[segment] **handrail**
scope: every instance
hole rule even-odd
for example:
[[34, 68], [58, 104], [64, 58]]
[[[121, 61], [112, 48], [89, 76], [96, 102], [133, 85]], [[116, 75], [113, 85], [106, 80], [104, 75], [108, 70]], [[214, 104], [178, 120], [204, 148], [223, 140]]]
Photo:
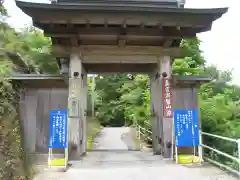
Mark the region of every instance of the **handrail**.
[[226, 137], [218, 135], [208, 133], [204, 132], [199, 132], [203, 135], [205, 135], [218, 138], [221, 139], [234, 142], [238, 143], [238, 140], [236, 139]]
[[[141, 135], [145, 138], [146, 138], [151, 141], [152, 141], [151, 134], [152, 136], [152, 131], [150, 131], [147, 129], [137, 124], [136, 126], [137, 128], [137, 135], [138, 139], [141, 139]], [[146, 133], [147, 131], [150, 135], [150, 136], [146, 134], [148, 133]]]
[[226, 157], [238, 163], [238, 170], [236, 170], [233, 168], [229, 166], [216, 161], [208, 157], [204, 157], [204, 159], [218, 166], [222, 167], [231, 172], [239, 176], [240, 176], [240, 139], [236, 139], [222, 136], [208, 133], [204, 132], [200, 132], [201, 136], [202, 135], [213, 137], [219, 139], [221, 139], [227, 141], [228, 141], [239, 144], [238, 145], [238, 157], [234, 157], [234, 156], [227, 153], [221, 151], [215, 148], [214, 148], [202, 143], [201, 145], [202, 147], [210, 150], [216, 153]]
[[[228, 158], [238, 163], [238, 168], [237, 170], [229, 166], [217, 161], [212, 159], [207, 156], [202, 157], [207, 161], [216, 165], [224, 168], [230, 172], [231, 172], [239, 176], [240, 176], [240, 139], [236, 139], [222, 136], [204, 132], [200, 132], [200, 137], [204, 136], [208, 136], [223, 140], [228, 141], [233, 143], [237, 143], [238, 147], [238, 157], [235, 157], [232, 155], [219, 150], [213, 147], [211, 147], [203, 143], [202, 143], [199, 145], [203, 148], [209, 149], [211, 151]], [[151, 134], [152, 136], [152, 132], [149, 130], [137, 124], [136, 126], [137, 130], [137, 135], [138, 139], [141, 139], [141, 136], [148, 139], [152, 141], [152, 139], [147, 133]]]
[[146, 132], [150, 132], [148, 133], [152, 134], [152, 132], [148, 130], [147, 129], [140, 126], [139, 127], [139, 128]]

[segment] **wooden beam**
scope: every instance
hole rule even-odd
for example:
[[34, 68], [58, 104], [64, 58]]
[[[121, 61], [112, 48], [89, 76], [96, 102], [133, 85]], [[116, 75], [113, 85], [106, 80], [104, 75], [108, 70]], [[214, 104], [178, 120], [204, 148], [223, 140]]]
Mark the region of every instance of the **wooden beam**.
[[[103, 46], [101, 45], [107, 46], [105, 45], [114, 46], [118, 46], [116, 45], [123, 46], [137, 46], [152, 47], [163, 46], [163, 42], [162, 37], [150, 36], [152, 37], [144, 36], [98, 36], [92, 35], [94, 36], [88, 35], [83, 35], [85, 36], [80, 36], [79, 38], [81, 41], [81, 45], [94, 45]], [[65, 38], [52, 38], [52, 44], [54, 45], [67, 46], [71, 46], [72, 44], [70, 41], [71, 37], [67, 37]], [[177, 40], [172, 41], [174, 42], [179, 42], [179, 43], [171, 44], [171, 47], [179, 47], [180, 41], [181, 43], [181, 39]]]
[[66, 25], [66, 26], [68, 29], [72, 29], [74, 25], [73, 25], [69, 20]]
[[164, 39], [163, 47], [170, 47], [173, 41], [172, 39], [166, 39], [165, 41]]
[[[63, 41], [68, 40], [72, 38], [80, 37], [81, 39], [88, 40], [114, 40], [118, 39], [133, 40], [138, 40], [142, 41], [147, 40], [161, 40], [165, 37], [160, 36], [156, 36], [136, 35], [98, 35], [100, 34], [94, 35], [96, 34], [90, 35], [85, 35], [65, 34], [61, 34], [61, 37], [50, 37], [55, 40], [58, 39]], [[178, 37], [177, 39], [179, 40], [183, 39]], [[169, 39], [171, 39], [170, 37]], [[175, 38], [174, 40], [176, 40]], [[58, 42], [57, 44], [59, 44]]]
[[146, 64], [146, 63], [150, 64], [155, 63], [155, 64], [159, 62], [159, 58], [158, 56], [148, 55], [124, 55], [126, 56], [120, 55], [122, 56], [116, 55], [99, 55], [83, 54], [83, 55], [82, 59], [81, 59], [83, 63], [93, 64], [98, 63], [98, 64], [117, 63], [132, 64], [130, 63], [139, 64]]
[[108, 18], [104, 19], [104, 27], [107, 28], [108, 27], [108, 23], [107, 19]]
[[88, 73], [124, 73], [148, 73], [152, 72], [157, 65], [158, 64], [125, 64], [117, 63], [119, 64], [114, 63], [110, 63], [108, 64], [84, 64], [84, 67]]
[[80, 45], [79, 42], [80, 42], [78, 36], [74, 36], [69, 39], [70, 40], [70, 44], [75, 47]]
[[118, 46], [122, 47], [125, 46], [126, 40], [120, 36], [119, 35], [118, 42]]
[[81, 27], [76, 27], [76, 26], [70, 29], [70, 28], [55, 25], [52, 29], [49, 25], [49, 27], [45, 27], [44, 30], [44, 35], [50, 37], [66, 37], [76, 35], [119, 35], [119, 34], [123, 35], [127, 35], [132, 36], [130, 35], [143, 36], [162, 36], [171, 38], [175, 39], [186, 38], [191, 38], [196, 36], [196, 32], [194, 32], [190, 29], [183, 29], [179, 30], [168, 28], [166, 30], [162, 29], [157, 28], [159, 27], [154, 28], [134, 27], [128, 27], [124, 29], [124, 34], [123, 32], [123, 28], [121, 27], [92, 27], [88, 28], [87, 26]]
[[127, 40], [126, 33], [126, 25], [127, 24], [123, 23], [123, 26], [120, 30], [118, 37], [118, 46], [123, 47], [126, 43], [126, 38]]
[[[127, 46], [121, 47], [117, 46], [105, 45], [80, 45], [82, 46], [74, 47], [84, 54], [91, 55], [116, 55], [120, 56], [129, 55], [135, 56], [133, 55], [143, 55], [162, 56], [167, 55], [173, 57], [181, 57], [185, 54], [183, 49], [179, 48], [166, 48], [155, 46]], [[59, 56], [66, 56], [70, 54], [72, 50], [72, 47], [70, 46], [53, 45], [52, 50], [54, 55]]]
[[149, 14], [143, 13], [102, 13], [89, 13], [78, 11], [69, 11], [65, 13], [61, 11], [54, 11], [45, 13], [39, 12], [35, 12], [36, 20], [41, 23], [47, 23], [51, 22], [58, 23], [65, 23], [71, 19], [71, 22], [75, 24], [80, 24], [85, 23], [86, 19], [94, 23], [99, 24], [104, 24], [105, 19], [107, 19], [109, 25], [112, 24], [121, 23], [125, 21], [126, 24], [136, 25], [142, 22], [146, 22], [152, 25], [160, 23], [164, 26], [167, 25], [171, 26], [192, 27], [205, 27], [205, 25], [211, 23], [211, 19], [206, 15], [200, 15], [194, 14], [190, 15], [189, 13], [184, 14], [168, 13], [158, 13], [160, 14], [153, 13]]
[[55, 80], [22, 80], [22, 82], [21, 86], [25, 88], [31, 88], [35, 89], [42, 88], [59, 88], [63, 89], [68, 88], [68, 86], [65, 82], [64, 80], [57, 80], [53, 79]]

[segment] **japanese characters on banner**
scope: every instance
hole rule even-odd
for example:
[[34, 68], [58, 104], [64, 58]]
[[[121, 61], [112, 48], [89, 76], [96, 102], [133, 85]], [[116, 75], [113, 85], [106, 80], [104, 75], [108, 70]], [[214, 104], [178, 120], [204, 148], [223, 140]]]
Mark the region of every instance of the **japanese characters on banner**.
[[172, 118], [173, 116], [173, 110], [172, 99], [172, 95], [171, 88], [170, 79], [164, 79], [166, 78], [162, 79], [162, 96], [163, 112], [163, 117], [168, 118]]
[[49, 148], [67, 148], [67, 114], [67, 110], [52, 110], [50, 113], [50, 126], [49, 143]]

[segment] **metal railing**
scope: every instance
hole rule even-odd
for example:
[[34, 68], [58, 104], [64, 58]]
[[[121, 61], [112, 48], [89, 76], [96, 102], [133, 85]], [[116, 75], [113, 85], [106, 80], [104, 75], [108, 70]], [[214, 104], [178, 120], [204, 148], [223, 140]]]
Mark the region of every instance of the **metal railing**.
[[229, 166], [217, 161], [210, 158], [206, 156], [204, 156], [204, 159], [218, 166], [222, 167], [231, 172], [239, 176], [240, 176], [240, 139], [235, 139], [222, 136], [212, 134], [203, 132], [200, 132], [201, 136], [207, 136], [223, 140], [228, 141], [234, 143], [236, 143], [238, 146], [237, 150], [238, 152], [238, 157], [234, 157], [233, 155], [226, 153], [215, 148], [209, 146], [202, 143], [201, 146], [204, 148], [216, 153], [217, 154], [225, 157], [234, 161], [238, 164], [238, 170], [235, 169]]
[[[230, 142], [235, 143], [236, 143], [238, 147], [237, 152], [238, 150], [238, 157], [236, 157], [232, 155], [219, 150], [213, 147], [211, 147], [203, 143], [200, 144], [203, 149], [207, 149], [217, 154], [225, 157], [232, 160], [238, 164], [238, 168], [237, 170], [232, 167], [229, 166], [215, 160], [205, 155], [203, 157], [204, 160], [209, 161], [209, 162], [214, 164], [217, 166], [224, 168], [229, 171], [239, 176], [240, 176], [240, 139], [236, 139], [222, 136], [217, 135], [204, 132], [200, 132], [200, 137], [207, 136], [219, 139]], [[138, 139], [143, 139], [152, 141], [152, 132], [146, 128], [143, 127], [137, 124], [136, 126], [137, 134]]]
[[152, 136], [151, 138], [152, 134], [152, 131], [149, 130], [137, 124], [136, 126], [137, 134], [138, 139], [142, 139], [142, 138], [152, 141]]

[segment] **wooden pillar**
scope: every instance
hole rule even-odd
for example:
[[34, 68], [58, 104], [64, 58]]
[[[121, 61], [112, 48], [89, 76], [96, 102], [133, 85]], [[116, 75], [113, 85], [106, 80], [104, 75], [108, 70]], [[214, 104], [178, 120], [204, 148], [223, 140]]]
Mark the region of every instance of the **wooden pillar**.
[[[169, 56], [164, 56], [159, 58], [159, 61], [156, 67], [156, 69], [151, 76], [150, 91], [151, 89], [151, 97], [152, 119], [152, 126], [153, 150], [154, 154], [161, 154], [166, 158], [170, 158], [171, 156], [172, 132], [172, 126], [173, 118], [164, 116], [164, 111], [163, 100], [165, 101], [164, 97], [163, 96], [163, 85], [164, 79], [169, 79], [169, 84], [170, 82], [172, 68], [171, 65], [171, 60]], [[171, 92], [171, 87], [170, 90]]]
[[75, 160], [79, 158], [83, 153], [83, 124], [82, 119], [83, 115], [82, 106], [82, 87], [83, 83], [82, 72], [82, 64], [79, 53], [74, 52], [70, 55], [69, 70], [69, 94], [68, 101], [69, 117], [68, 124], [69, 138], [68, 136], [69, 142], [69, 149], [70, 159], [74, 159]]
[[160, 135], [160, 128], [161, 128], [159, 119], [160, 115], [160, 106], [159, 108], [160, 103], [161, 93], [157, 90], [159, 90], [159, 88], [156, 76], [156, 72], [150, 76], [150, 83], [151, 101], [151, 114], [152, 120], [151, 118], [152, 128], [152, 132], [153, 148], [153, 152], [156, 156], [157, 155], [161, 154]]
[[[173, 118], [172, 116], [168, 117], [167, 116], [165, 112], [164, 114], [164, 108], [163, 104], [166, 99], [163, 96], [163, 87], [164, 89], [163, 84], [164, 78], [170, 80], [168, 81], [170, 84], [171, 74], [172, 74], [171, 59], [169, 56], [165, 56], [161, 58], [159, 64], [159, 86], [161, 90], [161, 102], [160, 100], [161, 112], [160, 122], [159, 124], [163, 127], [160, 127], [160, 131], [162, 144], [162, 154], [164, 158], [169, 158], [171, 157], [171, 153], [172, 135], [172, 124]], [[173, 105], [171, 102], [171, 110], [173, 109]], [[171, 91], [171, 84], [169, 90]], [[171, 95], [171, 97], [170, 100], [172, 97]], [[171, 112], [173, 115], [172, 111]]]
[[82, 134], [83, 138], [82, 151], [84, 155], [86, 152], [87, 139], [86, 138], [86, 131], [87, 125], [86, 127], [87, 123], [86, 125], [87, 117], [87, 101], [88, 89], [87, 78], [87, 74], [83, 66], [82, 69], [82, 75], [83, 79], [81, 80], [83, 80], [82, 87], [82, 91], [81, 96], [82, 94], [81, 103], [81, 108], [82, 106], [81, 111], [82, 109], [81, 117], [83, 128], [83, 132]]

